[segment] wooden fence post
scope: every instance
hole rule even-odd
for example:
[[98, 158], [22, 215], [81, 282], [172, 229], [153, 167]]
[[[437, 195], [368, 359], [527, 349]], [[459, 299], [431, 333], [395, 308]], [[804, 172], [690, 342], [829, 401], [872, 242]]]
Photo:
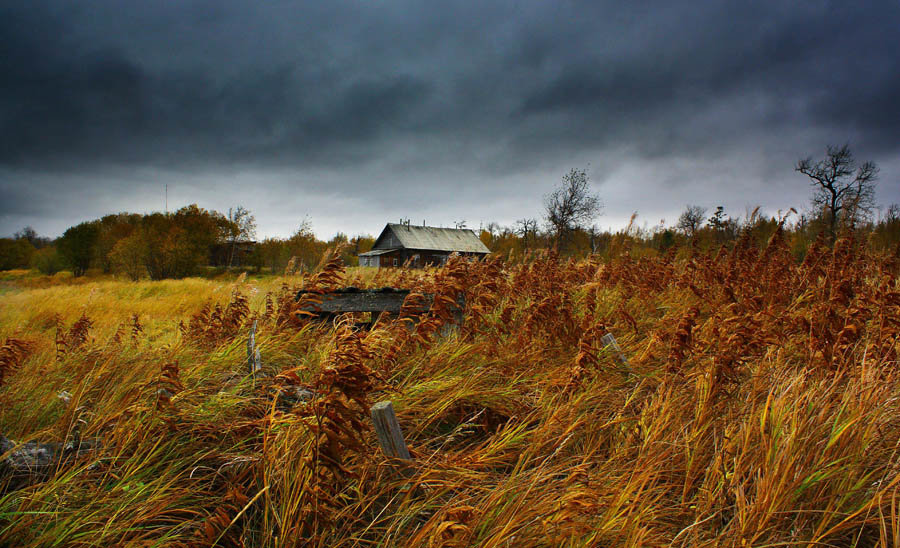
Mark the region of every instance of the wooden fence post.
[[412, 460], [398, 423], [396, 417], [391, 401], [383, 401], [377, 403], [371, 407], [371, 416], [378, 438], [380, 444], [384, 452], [388, 457], [397, 458], [405, 460]]
[[630, 365], [624, 353], [618, 344], [614, 336], [610, 333], [606, 333], [600, 338], [605, 348], [609, 348], [615, 353], [615, 357], [624, 365], [629, 374], [631, 374]]
[[255, 319], [250, 329], [250, 333], [247, 344], [247, 361], [250, 375], [255, 375], [261, 368], [261, 361], [260, 352], [255, 343], [255, 336], [257, 328], [257, 322]]

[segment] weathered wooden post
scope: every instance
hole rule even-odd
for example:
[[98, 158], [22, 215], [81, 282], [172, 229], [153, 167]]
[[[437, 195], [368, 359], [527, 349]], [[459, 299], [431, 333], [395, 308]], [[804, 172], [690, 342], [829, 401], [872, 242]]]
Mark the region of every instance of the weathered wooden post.
[[398, 423], [396, 417], [391, 401], [383, 401], [377, 403], [371, 407], [371, 415], [372, 419], [378, 439], [383, 451], [388, 457], [406, 460], [412, 460]]
[[250, 333], [247, 344], [247, 361], [250, 375], [255, 375], [261, 368], [261, 359], [259, 350], [256, 346], [255, 340], [255, 336], [257, 328], [257, 322], [255, 319], [250, 329]]
[[605, 348], [610, 348], [612, 352], [614, 352], [615, 356], [625, 367], [629, 374], [631, 374], [630, 365], [624, 353], [618, 344], [614, 336], [610, 333], [606, 333], [600, 338]]

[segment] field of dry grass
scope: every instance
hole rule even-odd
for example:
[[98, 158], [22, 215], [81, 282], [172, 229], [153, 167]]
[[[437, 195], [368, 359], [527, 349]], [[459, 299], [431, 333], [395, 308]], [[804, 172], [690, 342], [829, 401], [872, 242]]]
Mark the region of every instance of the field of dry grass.
[[[864, 243], [846, 237], [830, 249], [818, 243], [799, 264], [777, 233], [762, 252], [745, 239], [731, 252], [631, 259], [626, 251], [608, 263], [567, 261], [541, 254], [520, 265], [453, 261], [439, 271], [345, 271], [332, 261], [310, 277], [148, 282], [52, 279], [13, 273], [0, 280], [0, 433], [17, 442], [83, 443], [87, 448], [41, 477], [0, 481], [0, 545], [23, 546], [645, 546], [900, 546], [900, 384], [897, 337], [900, 327], [899, 259], [867, 252]], [[297, 314], [292, 297], [298, 287], [322, 289], [339, 285], [408, 287], [436, 294], [434, 313], [409, 330], [405, 321], [385, 322], [368, 331], [355, 331], [348, 319], [324, 326]], [[367, 414], [371, 403], [391, 399], [414, 458], [410, 472], [383, 457]], [[256, 319], [263, 374], [253, 379], [246, 370], [248, 326]], [[463, 330], [442, 335], [451, 302], [462, 292], [468, 305]], [[316, 396], [287, 406], [274, 396], [299, 385]], [[629, 360], [622, 365], [600, 339], [612, 332]]]

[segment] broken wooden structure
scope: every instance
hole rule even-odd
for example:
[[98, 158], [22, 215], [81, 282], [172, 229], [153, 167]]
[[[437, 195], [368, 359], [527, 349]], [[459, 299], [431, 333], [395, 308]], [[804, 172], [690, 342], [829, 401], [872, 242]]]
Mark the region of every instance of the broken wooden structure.
[[[371, 313], [371, 319], [367, 322], [361, 322], [360, 327], [371, 328], [382, 315], [397, 316], [403, 315], [414, 319], [427, 313], [431, 310], [434, 300], [434, 294], [412, 294], [411, 290], [388, 287], [378, 289], [364, 290], [353, 286], [322, 293], [301, 291], [297, 294], [296, 301], [301, 303], [300, 310], [311, 314], [324, 321], [332, 320], [342, 313]], [[457, 327], [461, 327], [463, 323], [465, 302], [461, 296], [452, 311], [454, 319], [453, 324]]]

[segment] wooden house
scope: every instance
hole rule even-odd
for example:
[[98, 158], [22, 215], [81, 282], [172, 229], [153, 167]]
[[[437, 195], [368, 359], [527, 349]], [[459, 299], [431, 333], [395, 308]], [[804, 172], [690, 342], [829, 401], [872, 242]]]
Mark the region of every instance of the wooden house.
[[388, 223], [375, 242], [371, 251], [359, 254], [359, 266], [384, 267], [395, 267], [403, 265], [408, 261], [411, 266], [418, 267], [444, 264], [453, 252], [464, 256], [483, 257], [490, 252], [472, 230], [444, 228], [411, 225], [407, 222], [402, 224]]

